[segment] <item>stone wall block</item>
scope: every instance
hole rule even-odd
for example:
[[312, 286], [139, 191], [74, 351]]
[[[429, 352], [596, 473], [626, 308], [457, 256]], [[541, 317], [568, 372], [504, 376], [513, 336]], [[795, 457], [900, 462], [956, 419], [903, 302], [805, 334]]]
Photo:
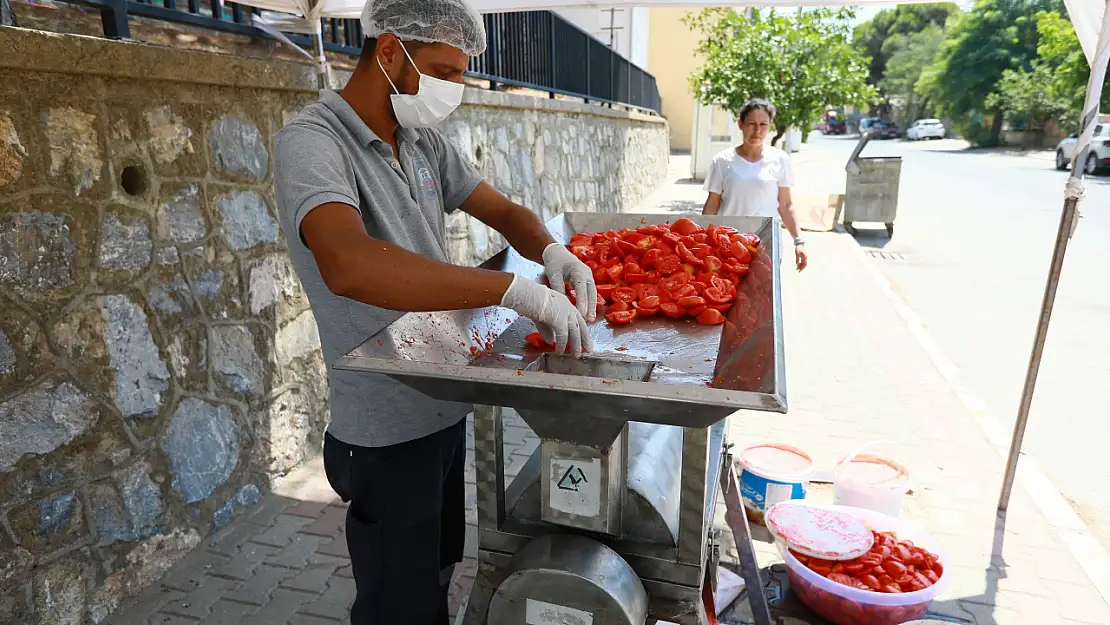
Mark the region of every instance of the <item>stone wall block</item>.
[[284, 372], [297, 362], [313, 355], [320, 350], [320, 342], [318, 330], [313, 313], [309, 309], [300, 314], [288, 323], [280, 327], [274, 338], [273, 354], [276, 366]]
[[[107, 295], [96, 298], [96, 305], [102, 317], [101, 333], [106, 351], [110, 373], [114, 379], [111, 395], [117, 407], [124, 416], [130, 418], [150, 418], [158, 415], [168, 400], [170, 374], [163, 355], [153, 336], [147, 313], [130, 295]], [[89, 318], [87, 324], [94, 324]]]
[[208, 335], [209, 330], [207, 326], [198, 323], [194, 323], [176, 328], [168, 340], [169, 367], [180, 389], [188, 392], [207, 393], [209, 376]]
[[269, 139], [262, 132], [267, 126], [240, 114], [227, 114], [212, 122], [207, 133], [208, 146], [213, 172], [222, 178], [230, 180], [243, 180], [251, 182], [260, 182], [266, 180], [270, 170]]
[[108, 188], [106, 160], [100, 129], [102, 121], [97, 116], [98, 105], [92, 101], [80, 103], [46, 106], [40, 111], [43, 133], [48, 150], [48, 172], [51, 179], [72, 196], [104, 196]]
[[[113, 571], [101, 584], [86, 590], [87, 614], [92, 623], [102, 623], [128, 598], [157, 582], [176, 562], [200, 545], [201, 537], [194, 528], [178, 528], [171, 531], [155, 535], [143, 541], [117, 559]], [[82, 624], [88, 621], [78, 619], [65, 624]]]
[[0, 192], [4, 193], [20, 191], [31, 185], [33, 173], [36, 169], [36, 163], [30, 150], [35, 148], [27, 143], [33, 135], [24, 127], [27, 116], [21, 109], [4, 104], [0, 108]]
[[[269, 383], [263, 360], [256, 345], [260, 343], [260, 337], [255, 334], [250, 326], [238, 325], [219, 325], [209, 328], [208, 351], [212, 374], [219, 393], [235, 401], [246, 402], [266, 394]], [[261, 328], [257, 332], [263, 334]]]
[[247, 252], [259, 246], [279, 244], [280, 228], [270, 209], [267, 199], [262, 195], [254, 191], [233, 190], [219, 195], [215, 202], [217, 215], [213, 222], [220, 224], [219, 232], [228, 248], [236, 252]]
[[36, 320], [9, 301], [0, 297], [0, 309], [4, 310], [0, 318], [0, 398], [30, 383], [48, 372], [54, 364], [46, 333]]
[[99, 227], [98, 210], [83, 201], [67, 200], [57, 195], [32, 197], [5, 209], [0, 206], [0, 289], [10, 296], [18, 298], [45, 316], [60, 308], [88, 284], [88, 273], [94, 264]]
[[7, 399], [0, 404], [0, 470], [6, 470], [14, 465], [26, 455], [39, 455], [46, 454], [70, 443], [94, 424], [100, 418], [99, 407], [89, 396], [67, 379], [61, 378], [41, 382], [23, 393]]
[[21, 545], [33, 554], [42, 555], [75, 544], [88, 534], [85, 526], [83, 504], [76, 490], [66, 489], [52, 494], [18, 508], [9, 514], [12, 528]]
[[151, 480], [151, 467], [145, 463], [139, 463], [116, 474], [114, 480], [101, 482], [90, 486], [88, 498], [92, 524], [99, 545], [109, 545], [116, 542], [133, 542], [150, 536], [158, 531], [163, 519], [163, 506], [160, 487]]
[[254, 443], [251, 454], [252, 461], [263, 470], [275, 475], [285, 474], [304, 460], [310, 442], [320, 438], [320, 430], [316, 429], [319, 419], [313, 418], [306, 392], [301, 389], [291, 389], [251, 412], [251, 425], [254, 435]]
[[162, 184], [161, 196], [157, 203], [155, 232], [159, 241], [173, 245], [186, 246], [198, 243], [208, 235], [209, 228], [203, 212], [204, 193], [202, 188], [196, 183]]
[[[260, 318], [273, 322], [278, 326], [284, 325], [310, 306], [307, 297], [287, 254], [275, 253], [261, 258], [244, 261], [244, 274], [247, 284], [247, 298], [250, 317], [254, 319]], [[455, 213], [464, 215], [460, 210]], [[448, 216], [449, 221], [455, 216]]]
[[[133, 451], [123, 424], [103, 405], [89, 400], [75, 408], [65, 404], [64, 387], [55, 390], [54, 405], [46, 404], [39, 386], [17, 399], [9, 400], [0, 411], [0, 417], [12, 419], [0, 431], [7, 439], [0, 452], [8, 458], [18, 454], [22, 457], [15, 466], [0, 470], [0, 502], [10, 506], [21, 506], [55, 494], [61, 489], [76, 489], [83, 483], [110, 474], [130, 461]], [[49, 422], [50, 412], [35, 413], [32, 418], [11, 411], [12, 406], [18, 407], [20, 403], [27, 409], [55, 409], [53, 420]], [[46, 385], [46, 390], [54, 390], [52, 386]]]
[[182, 258], [186, 275], [191, 286], [193, 296], [208, 317], [213, 320], [220, 321], [243, 318], [247, 309], [244, 290], [241, 285], [239, 260], [224, 243], [222, 239], [212, 239], [205, 245], [182, 252]]
[[150, 217], [137, 211], [115, 206], [105, 212], [100, 224], [100, 232], [97, 259], [99, 270], [97, 276], [99, 284], [111, 287], [120, 287], [139, 277], [151, 264], [154, 256], [153, 227]]
[[[14, 594], [30, 576], [34, 563], [34, 556], [24, 548], [12, 544], [4, 537], [0, 542], [0, 596], [7, 594]], [[0, 609], [5, 608], [4, 604], [0, 601]], [[0, 614], [10, 614], [10, 612], [0, 612]], [[14, 603], [8, 609], [15, 608]]]
[[83, 625], [86, 621], [86, 604], [88, 599], [94, 592], [96, 579], [95, 566], [88, 550], [79, 550], [47, 566], [36, 568], [33, 585], [33, 602], [38, 625]]
[[208, 498], [214, 490], [226, 482], [238, 465], [241, 447], [241, 433], [231, 408], [225, 405], [190, 397], [180, 400], [161, 443], [162, 450], [169, 462], [172, 474], [172, 486], [187, 504], [198, 503]]

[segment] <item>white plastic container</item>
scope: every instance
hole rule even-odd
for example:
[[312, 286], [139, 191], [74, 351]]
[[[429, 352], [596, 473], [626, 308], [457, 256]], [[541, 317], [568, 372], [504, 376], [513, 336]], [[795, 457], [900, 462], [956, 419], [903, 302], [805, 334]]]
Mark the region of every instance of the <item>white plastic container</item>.
[[741, 467], [740, 482], [741, 497], [749, 520], [760, 525], [764, 524], [763, 516], [767, 508], [777, 503], [790, 500], [805, 499], [810, 481], [815, 473], [815, 466], [811, 456], [798, 448], [778, 443], [759, 443], [746, 448], [739, 454], [739, 463]]
[[867, 509], [879, 512], [895, 518], [900, 516], [904, 498], [910, 487], [910, 478], [908, 470], [902, 465], [888, 458], [876, 454], [862, 453], [862, 450], [880, 444], [872, 443], [851, 454], [840, 459], [837, 464], [834, 480], [834, 504]]
[[951, 580], [951, 573], [947, 558], [928, 534], [916, 526], [875, 511], [834, 505], [833, 508], [851, 512], [876, 532], [894, 532], [899, 539], [907, 539], [937, 555], [944, 569], [937, 583], [923, 590], [898, 594], [891, 594], [860, 590], [834, 582], [812, 571], [798, 561], [780, 540], [775, 542], [786, 564], [793, 589], [803, 601], [821, 615], [839, 625], [893, 625], [921, 618], [933, 600], [946, 589]]

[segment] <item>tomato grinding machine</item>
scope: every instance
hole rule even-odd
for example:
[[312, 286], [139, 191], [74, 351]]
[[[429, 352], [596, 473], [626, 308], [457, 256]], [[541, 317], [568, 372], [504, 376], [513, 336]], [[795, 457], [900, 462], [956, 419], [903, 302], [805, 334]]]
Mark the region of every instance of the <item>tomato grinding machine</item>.
[[[739, 410], [786, 412], [779, 269], [780, 229], [777, 218], [693, 217], [702, 227], [713, 223], [760, 235], [764, 250], [754, 261], [723, 326], [709, 326], [660, 316], [615, 329], [601, 319], [590, 326], [595, 350], [581, 359], [529, 350], [524, 336], [535, 330], [532, 322], [505, 308], [405, 314], [336, 363], [337, 368], [387, 375], [434, 398], [474, 404], [474, 442], [479, 536], [477, 577], [462, 618], [463, 625], [646, 625], [661, 620], [687, 625], [708, 624], [706, 595], [715, 583], [720, 547], [712, 530], [718, 488], [723, 492], [748, 589], [762, 589], [726, 442], [728, 417]], [[554, 237], [565, 242], [577, 232], [599, 232], [667, 221], [665, 215], [565, 213], [546, 224]], [[538, 448], [508, 485], [502, 441], [502, 407], [515, 409], [541, 440]], [[538, 279], [543, 268], [508, 248], [482, 265]], [[770, 621], [762, 591], [748, 593], [757, 622]]]

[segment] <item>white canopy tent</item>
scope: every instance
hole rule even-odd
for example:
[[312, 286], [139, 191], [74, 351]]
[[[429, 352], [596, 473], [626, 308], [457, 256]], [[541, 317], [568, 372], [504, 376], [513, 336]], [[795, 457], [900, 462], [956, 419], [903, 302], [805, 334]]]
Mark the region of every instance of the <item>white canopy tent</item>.
[[[1091, 68], [1078, 143], [1065, 191], [1065, 200], [1035, 338], [1009, 454], [1007, 470], [999, 502], [999, 509], [1004, 511], [1008, 507], [1048, 328], [1067, 245], [1079, 221], [1078, 203], [1084, 194], [1082, 166], [1078, 165], [1085, 162], [1098, 118], [1098, 109], [1110, 56], [1110, 0], [1064, 0], [1068, 14]], [[740, 0], [733, 1], [685, 0], [471, 0], [472, 4], [482, 13], [570, 8], [649, 7], [687, 7], [693, 10], [706, 7], [745, 7], [854, 6], [919, 3], [931, 0]], [[365, 0], [241, 0], [243, 4], [263, 9], [264, 30], [284, 39], [279, 31], [307, 33], [313, 35], [317, 44], [317, 59], [323, 77], [327, 71], [320, 34], [320, 18], [359, 18]]]

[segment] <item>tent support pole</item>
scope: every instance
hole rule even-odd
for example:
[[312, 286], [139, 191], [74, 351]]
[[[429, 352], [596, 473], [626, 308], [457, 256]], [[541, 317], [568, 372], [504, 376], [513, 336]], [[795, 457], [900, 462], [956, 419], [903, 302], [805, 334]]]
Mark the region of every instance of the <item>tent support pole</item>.
[[1067, 247], [1079, 215], [1076, 198], [1069, 198], [1065, 200], [1058, 231], [1035, 337], [1009, 453], [1004, 481], [998, 507], [1001, 512], [1007, 510], [1012, 491], [1037, 379]]
[[322, 31], [318, 31], [312, 35], [312, 41], [317, 62], [317, 81], [318, 89], [323, 90], [329, 88], [328, 71], [323, 41], [323, 36]]
[[1091, 70], [1087, 87], [1079, 135], [1069, 177], [1064, 206], [1048, 276], [1046, 288], [1011, 444], [998, 506], [1000, 513], [1008, 509], [1014, 483], [1048, 329], [1067, 246], [1079, 219], [1078, 203], [1082, 193], [1083, 172], [1098, 119], [1099, 106], [1110, 58], [1110, 0], [1105, 0], [1106, 4], [1096, 45], [1093, 51], [1086, 50]]

